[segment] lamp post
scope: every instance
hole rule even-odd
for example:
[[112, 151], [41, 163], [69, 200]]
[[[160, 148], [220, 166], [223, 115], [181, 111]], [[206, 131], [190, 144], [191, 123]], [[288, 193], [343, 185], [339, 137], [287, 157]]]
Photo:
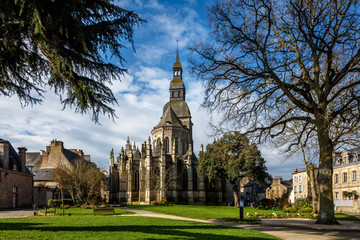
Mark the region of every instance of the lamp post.
[[240, 221], [243, 221], [244, 215], [244, 198], [241, 194], [240, 199], [239, 205], [240, 213]]

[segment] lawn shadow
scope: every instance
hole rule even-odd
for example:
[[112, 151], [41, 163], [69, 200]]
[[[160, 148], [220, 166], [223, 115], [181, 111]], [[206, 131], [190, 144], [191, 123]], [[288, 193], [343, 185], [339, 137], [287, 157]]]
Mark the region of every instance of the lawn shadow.
[[[129, 232], [143, 234], [154, 234], [172, 236], [168, 239], [180, 239], [184, 238], [191, 239], [202, 239], [207, 240], [211, 239], [228, 240], [238, 240], [240, 237], [226, 233], [226, 235], [221, 235], [221, 231], [216, 234], [208, 233], [205, 230], [216, 232], [220, 230], [229, 230], [229, 227], [212, 225], [198, 224], [194, 226], [164, 225], [160, 226], [154, 225], [149, 225], [145, 226], [141, 225], [131, 225], [109, 226], [46, 226], [46, 223], [18, 223], [8, 222], [6, 223], [0, 223], [1, 230], [11, 230], [20, 231], [24, 230], [29, 231], [41, 231], [47, 236], [51, 238], [50, 233], [54, 233], [58, 234], [61, 232], [73, 232], [74, 234], [84, 232], [89, 232], [103, 234], [107, 232], [118, 233], [124, 232]], [[269, 238], [264, 238], [257, 236], [242, 236], [241, 239], [252, 240], [264, 240]], [[248, 230], [238, 228], [237, 230], [247, 232]], [[148, 239], [154, 239], [153, 237]]]

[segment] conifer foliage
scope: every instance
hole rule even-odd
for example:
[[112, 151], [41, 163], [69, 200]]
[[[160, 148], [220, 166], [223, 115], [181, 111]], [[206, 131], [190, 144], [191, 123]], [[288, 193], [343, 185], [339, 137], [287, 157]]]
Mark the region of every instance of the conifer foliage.
[[[115, 104], [116, 100], [110, 88], [104, 85], [119, 77], [127, 70], [121, 67], [124, 60], [122, 50], [129, 43], [133, 46], [133, 29], [144, 21], [133, 12], [120, 8], [108, 0], [2, 0], [0, 6], [0, 95], [7, 96], [17, 95], [23, 106], [36, 104], [42, 102], [45, 85], [49, 85], [60, 98], [64, 108], [68, 106], [80, 113], [91, 113], [92, 119], [97, 123], [99, 114], [103, 114], [112, 117], [116, 116], [111, 105]], [[117, 66], [106, 61], [106, 53], [119, 60], [121, 66]]]

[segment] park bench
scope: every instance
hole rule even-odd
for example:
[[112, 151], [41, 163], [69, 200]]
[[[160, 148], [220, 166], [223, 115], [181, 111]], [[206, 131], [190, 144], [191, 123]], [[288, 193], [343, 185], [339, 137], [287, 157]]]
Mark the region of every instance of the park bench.
[[114, 208], [113, 208], [107, 207], [109, 208], [93, 208], [93, 215], [95, 215], [95, 213], [111, 213], [115, 214], [115, 212]]

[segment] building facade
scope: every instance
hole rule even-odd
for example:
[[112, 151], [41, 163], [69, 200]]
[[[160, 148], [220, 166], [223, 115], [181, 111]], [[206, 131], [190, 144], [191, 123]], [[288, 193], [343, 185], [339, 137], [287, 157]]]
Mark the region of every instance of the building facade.
[[349, 198], [345, 192], [355, 192], [360, 195], [360, 175], [359, 177], [360, 171], [360, 150], [358, 147], [357, 149], [347, 150], [349, 151], [338, 152], [333, 154], [334, 161], [333, 166], [333, 192], [335, 200], [346, 200]]
[[225, 181], [218, 180], [210, 185], [203, 177], [197, 175], [197, 171], [198, 162], [196, 157], [193, 152], [192, 123], [190, 110], [185, 100], [186, 94], [184, 83], [182, 77], [182, 69], [177, 49], [176, 57], [176, 61], [173, 66], [173, 78], [170, 83], [169, 94], [169, 100], [163, 108], [163, 114], [159, 123], [155, 126], [151, 132], [152, 137], [143, 143], [140, 148], [134, 144], [131, 144], [129, 138], [125, 147], [121, 151], [115, 162], [114, 152], [111, 150], [110, 159], [110, 169], [109, 173], [110, 183], [110, 202], [117, 202], [130, 204], [134, 202], [149, 204], [153, 201], [167, 200], [172, 202], [189, 203], [201, 203], [210, 202], [216, 204], [222, 203], [227, 195], [220, 190], [225, 188]]
[[292, 190], [292, 180], [289, 180], [285, 181], [279, 177], [275, 177], [272, 182], [271, 186], [269, 186], [266, 190], [266, 198], [275, 200], [282, 197], [286, 194], [291, 192]]
[[[301, 170], [295, 169], [292, 179], [293, 181], [293, 194], [291, 200], [294, 203], [297, 199], [301, 199], [306, 198], [310, 199], [312, 198], [311, 187], [310, 178], [309, 178], [306, 170]], [[315, 179], [316, 181], [318, 170], [318, 168], [314, 164], [314, 169]]]
[[39, 206], [46, 206], [49, 199], [57, 199], [61, 198], [61, 192], [56, 181], [54, 180], [55, 174], [55, 170], [57, 166], [71, 167], [76, 161], [85, 161], [90, 162], [90, 155], [84, 155], [83, 150], [71, 149], [65, 149], [62, 141], [53, 140], [49, 146], [47, 146], [45, 151], [35, 152], [30, 152], [26, 153], [27, 157], [26, 165], [31, 171], [34, 175], [34, 193], [33, 191], [34, 198], [33, 202]]
[[0, 198], [0, 209], [13, 208], [31, 207], [32, 203], [33, 176], [26, 167], [25, 163], [26, 161], [26, 148], [19, 148], [17, 153], [10, 142], [5, 140], [0, 139], [0, 191], [1, 189]]

